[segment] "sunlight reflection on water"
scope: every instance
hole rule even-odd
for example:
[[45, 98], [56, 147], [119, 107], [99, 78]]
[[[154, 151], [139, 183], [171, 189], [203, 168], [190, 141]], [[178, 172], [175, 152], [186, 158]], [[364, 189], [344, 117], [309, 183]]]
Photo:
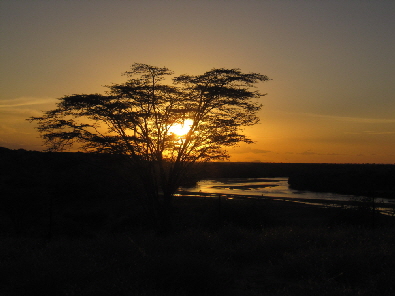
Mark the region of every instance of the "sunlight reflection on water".
[[[188, 188], [180, 188], [180, 191], [184, 192], [197, 193], [216, 195], [220, 194], [229, 195], [241, 195], [261, 197], [267, 197], [284, 199], [305, 199], [307, 204], [309, 200], [318, 200], [349, 201], [353, 199], [357, 199], [362, 197], [350, 195], [345, 195], [333, 193], [304, 191], [296, 190], [289, 188], [288, 183], [288, 179], [283, 177], [277, 177], [275, 178], [232, 178], [226, 179], [204, 180], [198, 182], [196, 187]], [[381, 202], [389, 204], [393, 202], [384, 198], [378, 198], [376, 202]], [[319, 203], [312, 202], [311, 204], [319, 205]]]
[[320, 199], [345, 200], [349, 200], [351, 196], [347, 195], [336, 194], [294, 190], [289, 188], [287, 178], [281, 178], [243, 178], [227, 179], [205, 180], [199, 181], [196, 187], [190, 188], [181, 188], [182, 191], [193, 192], [198, 192], [214, 194], [229, 194], [246, 195], [288, 198]]

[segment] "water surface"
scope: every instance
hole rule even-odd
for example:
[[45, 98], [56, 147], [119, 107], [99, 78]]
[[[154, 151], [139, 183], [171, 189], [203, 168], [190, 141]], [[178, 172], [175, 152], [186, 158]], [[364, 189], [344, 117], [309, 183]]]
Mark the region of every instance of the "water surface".
[[[188, 188], [181, 188], [180, 191], [193, 193], [196, 194], [205, 194], [235, 196], [250, 196], [266, 198], [265, 197], [284, 199], [293, 199], [296, 201], [304, 200], [304, 203], [324, 204], [317, 202], [317, 200], [330, 201], [344, 201], [357, 200], [365, 197], [360, 196], [348, 195], [334, 193], [318, 192], [295, 190], [288, 187], [288, 178], [280, 177], [275, 178], [235, 178], [219, 179], [203, 180], [198, 182], [196, 187]], [[386, 204], [391, 208], [393, 205], [393, 200], [382, 198], [378, 198], [377, 201]]]

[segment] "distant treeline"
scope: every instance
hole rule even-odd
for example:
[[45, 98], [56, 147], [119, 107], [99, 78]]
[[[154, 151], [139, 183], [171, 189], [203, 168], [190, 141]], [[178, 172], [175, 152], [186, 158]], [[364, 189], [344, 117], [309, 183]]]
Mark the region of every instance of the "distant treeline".
[[98, 225], [105, 220], [102, 214], [95, 214], [95, 209], [105, 201], [106, 209], [114, 205], [121, 205], [125, 207], [124, 200], [134, 200], [141, 195], [135, 176], [131, 176], [130, 171], [125, 167], [125, 163], [118, 157], [113, 155], [99, 155], [79, 153], [48, 153], [33, 151], [0, 149], [0, 235], [19, 234], [46, 235], [51, 236], [53, 232], [62, 233], [61, 227], [72, 233], [79, 232], [80, 222], [73, 220], [84, 219]]
[[324, 165], [312, 165], [310, 169], [306, 166], [290, 175], [288, 182], [291, 188], [301, 190], [305, 190], [323, 192], [331, 192], [336, 193], [358, 195], [376, 197], [395, 198], [395, 165], [382, 165], [368, 164], [354, 165], [326, 164]]
[[288, 182], [291, 188], [299, 190], [305, 190], [321, 192], [329, 192], [345, 194], [395, 198], [395, 165], [379, 164], [323, 164], [301, 163], [210, 163], [205, 165], [201, 175], [205, 178], [240, 178], [275, 177], [289, 177]]
[[[0, 147], [0, 191], [24, 191], [35, 192], [44, 190], [55, 191], [61, 194], [70, 195], [101, 196], [119, 194], [139, 194], [139, 183], [133, 171], [127, 167], [123, 158], [115, 155], [76, 153], [50, 153], [21, 150], [12, 150]], [[213, 178], [248, 178], [271, 177], [289, 177], [289, 183], [292, 188], [302, 190], [321, 191], [362, 195], [378, 195], [388, 197], [395, 197], [395, 165], [371, 164], [327, 164], [283, 163], [257, 163], [215, 162], [197, 165], [190, 176], [185, 181], [185, 185], [193, 185], [197, 180]]]
[[32, 195], [56, 192], [58, 196], [65, 195], [78, 197], [82, 194], [86, 197], [95, 197], [98, 195], [121, 193], [131, 189], [126, 187], [133, 184], [134, 178], [127, 175], [129, 172], [119, 157], [113, 155], [76, 153], [57, 153], [20, 150], [12, 150], [0, 147], [0, 191], [3, 193], [7, 192], [13, 195], [26, 193]]
[[[118, 218], [120, 210], [127, 212], [132, 208], [140, 207], [141, 185], [137, 176], [139, 172], [128, 167], [124, 158], [116, 155], [76, 153], [49, 153], [21, 150], [12, 150], [0, 147], [0, 235], [14, 233], [34, 233], [38, 235], [65, 232], [60, 228], [71, 229], [73, 233], [79, 231], [81, 219], [90, 223], [95, 221], [96, 225], [104, 224], [111, 215]], [[321, 191], [388, 197], [395, 197], [395, 165], [301, 164], [271, 163], [236, 163], [235, 162], [198, 164], [182, 186], [193, 186], [198, 180], [214, 178], [248, 178], [271, 177], [289, 177], [289, 182], [293, 189]], [[109, 211], [106, 215], [102, 215], [95, 209], [101, 205]], [[67, 225], [75, 222], [74, 226]]]

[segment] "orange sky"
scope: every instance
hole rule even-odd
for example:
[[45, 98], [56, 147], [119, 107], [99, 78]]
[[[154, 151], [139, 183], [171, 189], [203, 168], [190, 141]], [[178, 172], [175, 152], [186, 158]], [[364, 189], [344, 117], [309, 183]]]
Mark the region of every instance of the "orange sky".
[[0, 59], [0, 146], [16, 149], [42, 150], [41, 142], [33, 126], [24, 119], [54, 107], [57, 98], [70, 94], [104, 92], [102, 85], [125, 81], [121, 74], [136, 62], [168, 67], [178, 73], [200, 74], [215, 67], [238, 68], [245, 72], [258, 72], [269, 76], [273, 80], [259, 85], [260, 91], [269, 94], [262, 98], [263, 108], [260, 113], [261, 123], [245, 131], [257, 143], [229, 150], [234, 161], [293, 162], [395, 163], [395, 37], [395, 1], [338, 0], [328, 1], [261, 1], [252, 0], [204, 1], [133, 1], [115, 0], [79, 1], [1, 0], [0, 5]]

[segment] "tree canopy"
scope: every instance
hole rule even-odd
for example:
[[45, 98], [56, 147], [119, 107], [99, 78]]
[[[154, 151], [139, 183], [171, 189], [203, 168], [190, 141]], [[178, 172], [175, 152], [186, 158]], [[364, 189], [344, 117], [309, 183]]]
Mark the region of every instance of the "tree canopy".
[[244, 73], [239, 69], [213, 69], [201, 75], [180, 75], [170, 80], [169, 76], [174, 74], [168, 68], [136, 63], [125, 74], [128, 80], [121, 84], [108, 85], [105, 94], [74, 94], [60, 98], [56, 109], [45, 112], [41, 117], [33, 117], [29, 119], [38, 123], [37, 127], [49, 151], [63, 151], [72, 147], [88, 152], [122, 154], [134, 167], [140, 170], [142, 179], [148, 199], [155, 204], [161, 194], [169, 199], [178, 188], [182, 178], [193, 163], [204, 161], [221, 160], [230, 157], [225, 149], [241, 142], [252, 143], [243, 133], [242, 127], [258, 124], [257, 114], [262, 105], [256, 100], [264, 95], [254, 88], [257, 82], [270, 80], [267, 76], [256, 73]]

